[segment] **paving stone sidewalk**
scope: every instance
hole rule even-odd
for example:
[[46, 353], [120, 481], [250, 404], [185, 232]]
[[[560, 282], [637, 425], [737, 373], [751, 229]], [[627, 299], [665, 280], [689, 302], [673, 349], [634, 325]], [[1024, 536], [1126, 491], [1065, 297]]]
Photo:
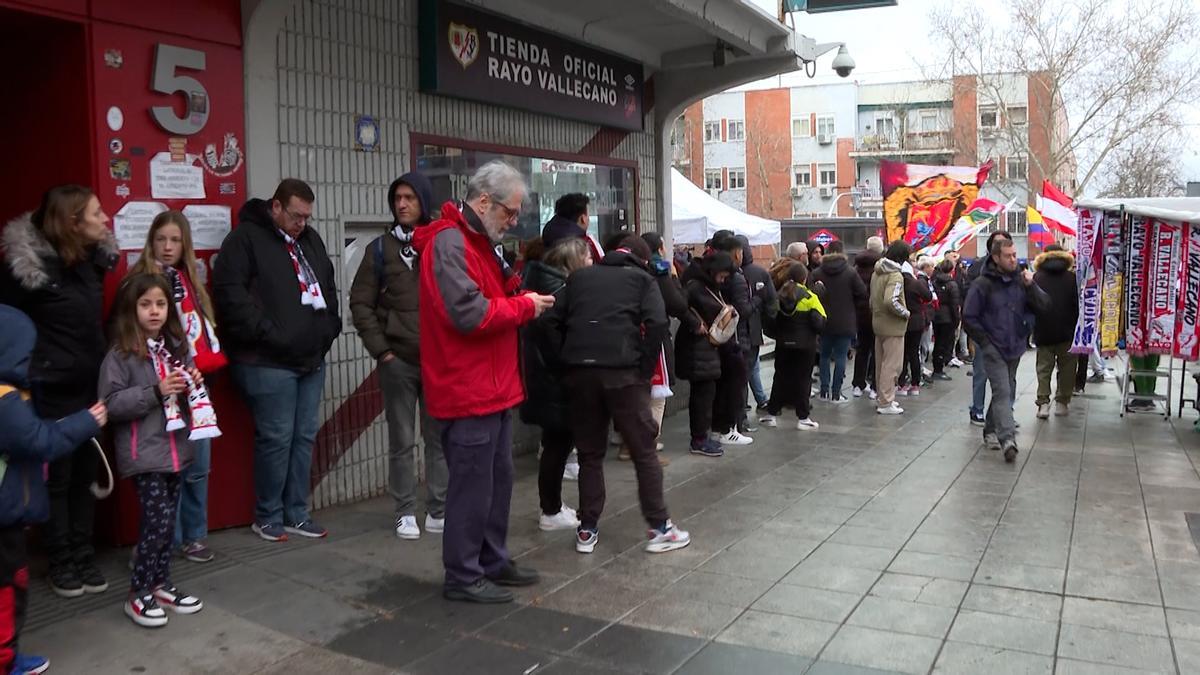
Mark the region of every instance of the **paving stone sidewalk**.
[[24, 649], [49, 655], [57, 673], [573, 673], [1059, 673], [1200, 672], [1200, 559], [1184, 514], [1200, 511], [1199, 438], [1187, 413], [1182, 421], [1143, 416], [1120, 419], [1116, 384], [1090, 384], [1067, 418], [1033, 419], [1033, 353], [1020, 372], [1017, 408], [1022, 452], [1014, 466], [981, 446], [979, 429], [968, 425], [969, 380], [964, 369], [951, 371], [956, 380], [924, 389], [920, 398], [900, 399], [908, 415], [879, 417], [864, 398], [843, 406], [815, 404], [818, 433], [783, 428], [758, 432], [755, 443], [715, 460], [685, 454], [686, 414], [669, 417], [665, 436], [672, 464], [664, 471], [672, 515], [695, 539], [685, 550], [657, 556], [644, 554], [632, 467], [613, 458], [607, 463], [608, 505], [595, 555], [576, 555], [570, 533], [539, 532], [534, 459], [519, 459], [509, 544], [514, 556], [543, 573], [543, 583], [520, 591], [513, 605], [481, 607], [444, 602], [440, 596], [440, 547], [436, 535], [402, 543], [391, 534], [390, 504], [382, 499], [316, 514], [333, 533], [328, 540], [267, 544], [244, 530], [216, 533], [210, 542], [220, 557], [208, 566], [177, 562], [176, 582], [205, 600], [205, 610], [154, 631], [136, 628], [121, 613], [128, 549], [104, 557], [113, 587], [108, 593], [73, 601], [55, 599], [36, 578]]

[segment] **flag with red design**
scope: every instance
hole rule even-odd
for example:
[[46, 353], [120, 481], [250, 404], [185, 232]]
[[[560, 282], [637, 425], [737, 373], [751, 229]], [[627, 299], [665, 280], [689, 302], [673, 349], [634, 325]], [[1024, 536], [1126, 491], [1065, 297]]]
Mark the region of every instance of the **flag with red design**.
[[1052, 231], [1073, 237], [1077, 236], [1078, 217], [1074, 210], [1072, 198], [1065, 194], [1048, 180], [1043, 180], [1042, 195], [1036, 195], [1036, 208], [1043, 216], [1046, 226]]

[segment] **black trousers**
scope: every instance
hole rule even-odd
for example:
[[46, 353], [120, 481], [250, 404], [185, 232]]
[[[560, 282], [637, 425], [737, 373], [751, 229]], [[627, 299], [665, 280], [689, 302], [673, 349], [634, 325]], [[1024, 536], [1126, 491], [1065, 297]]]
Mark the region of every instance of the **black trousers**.
[[718, 384], [716, 380], [697, 381], [693, 380], [690, 384], [690, 391], [688, 404], [690, 432], [693, 440], [705, 439], [713, 424], [713, 410]]
[[857, 334], [857, 344], [855, 350], [852, 386], [863, 389], [874, 385], [874, 349], [875, 337], [873, 329], [869, 321], [859, 323]]
[[28, 575], [25, 528], [21, 525], [14, 525], [0, 529], [0, 672], [7, 673], [12, 669], [13, 660], [18, 652], [18, 640], [26, 618], [28, 587]]
[[1088, 375], [1089, 363], [1089, 358], [1085, 355], [1079, 355], [1077, 366], [1075, 382], [1075, 388], [1081, 392], [1085, 390], [1086, 383]]
[[947, 363], [953, 358], [956, 341], [955, 323], [934, 323], [933, 328], [934, 343], [933, 364], [933, 372], [942, 373]]
[[567, 460], [574, 446], [574, 436], [570, 429], [560, 429], [542, 428], [542, 452], [539, 462], [538, 481], [540, 505], [543, 514], [550, 516], [556, 515], [562, 507], [562, 491], [563, 475]]
[[914, 386], [920, 386], [922, 378], [922, 369], [920, 351], [920, 345], [922, 340], [923, 330], [910, 330], [905, 333], [904, 340], [904, 355], [899, 382], [903, 384]]
[[730, 432], [742, 419], [747, 398], [748, 374], [742, 352], [738, 346], [726, 344], [720, 350], [722, 374], [718, 381], [712, 416], [712, 429], [718, 433], [723, 434]]
[[582, 528], [596, 529], [605, 504], [604, 458], [608, 447], [608, 432], [610, 424], [614, 425], [630, 452], [637, 480], [639, 501], [644, 519], [652, 527], [661, 527], [669, 518], [663, 495], [662, 469], [656, 451], [656, 440], [659, 426], [650, 410], [650, 386], [635, 370], [595, 368], [577, 368], [566, 376], [570, 388], [572, 426], [580, 463], [579, 486], [580, 502], [578, 512]]
[[768, 413], [774, 416], [780, 415], [785, 407], [794, 407], [800, 420], [810, 417], [810, 405], [813, 364], [816, 359], [815, 349], [794, 349], [777, 346], [775, 353], [775, 369], [771, 395], [767, 408]]
[[90, 562], [95, 555], [92, 542], [95, 510], [95, 498], [90, 488], [97, 478], [99, 463], [98, 453], [89, 441], [79, 447], [70, 455], [50, 463], [46, 483], [49, 499], [49, 518], [43, 529], [44, 543], [51, 567], [72, 563]]
[[180, 475], [173, 473], [145, 473], [132, 476], [140, 507], [141, 518], [136, 560], [131, 576], [131, 591], [138, 596], [144, 596], [160, 586], [170, 586], [170, 567], [181, 484]]

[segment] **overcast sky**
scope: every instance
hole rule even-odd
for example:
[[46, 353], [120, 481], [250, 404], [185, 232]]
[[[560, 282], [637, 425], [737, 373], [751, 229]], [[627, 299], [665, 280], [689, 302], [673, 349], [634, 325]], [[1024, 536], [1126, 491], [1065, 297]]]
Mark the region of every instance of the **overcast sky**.
[[[818, 42], [845, 42], [857, 66], [850, 78], [865, 83], [924, 79], [919, 63], [928, 61], [927, 55], [915, 53], [925, 42], [920, 38], [927, 17], [931, 9], [945, 4], [948, 0], [899, 0], [898, 6], [810, 15], [801, 12], [794, 15], [796, 31], [813, 38]], [[1185, 179], [1200, 180], [1200, 109], [1194, 107], [1186, 113], [1189, 125], [1180, 157], [1187, 175]], [[819, 58], [816, 78], [810, 79], [802, 73], [794, 73], [760, 82], [757, 86], [794, 86], [842, 81], [832, 71], [830, 64], [833, 57], [832, 53]], [[1003, 21], [1003, 3], [988, 0], [979, 4], [990, 9]], [[773, 14], [776, 0], [746, 0]]]

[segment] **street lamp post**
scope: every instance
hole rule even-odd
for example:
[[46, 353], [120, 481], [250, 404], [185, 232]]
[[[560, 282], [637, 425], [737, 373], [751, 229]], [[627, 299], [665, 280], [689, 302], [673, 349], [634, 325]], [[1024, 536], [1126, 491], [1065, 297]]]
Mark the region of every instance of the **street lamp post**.
[[859, 195], [859, 191], [853, 188], [852, 190], [835, 195], [832, 201], [826, 217], [830, 218], [834, 217], [837, 203], [841, 197], [847, 196], [856, 197]]

